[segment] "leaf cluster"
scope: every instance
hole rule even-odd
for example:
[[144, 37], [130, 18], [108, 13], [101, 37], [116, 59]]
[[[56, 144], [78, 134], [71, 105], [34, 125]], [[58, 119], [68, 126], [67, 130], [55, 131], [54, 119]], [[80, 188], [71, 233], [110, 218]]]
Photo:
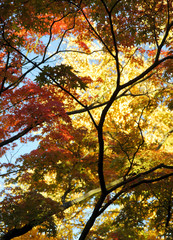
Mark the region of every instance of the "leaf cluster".
[[87, 86], [88, 85], [84, 82], [83, 82], [81, 78], [77, 76], [77, 71], [74, 71], [72, 67], [62, 64], [61, 65], [57, 65], [54, 67], [48, 66], [50, 65], [44, 66], [44, 68], [43, 69], [35, 79], [36, 81], [40, 86], [41, 87], [45, 85], [47, 85], [49, 86], [50, 84], [57, 83], [64, 87], [72, 88], [76, 89], [79, 88], [85, 90], [86, 90]]

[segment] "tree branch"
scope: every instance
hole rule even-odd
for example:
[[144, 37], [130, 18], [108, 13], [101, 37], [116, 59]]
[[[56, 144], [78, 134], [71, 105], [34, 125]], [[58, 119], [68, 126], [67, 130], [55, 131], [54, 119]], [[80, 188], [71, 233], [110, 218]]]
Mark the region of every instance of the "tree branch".
[[[133, 184], [133, 182], [134, 181], [155, 171], [161, 168], [169, 169], [173, 169], [173, 166], [165, 165], [166, 164], [161, 164], [149, 170], [139, 174], [133, 177], [127, 178], [129, 179], [124, 180], [121, 178], [110, 183], [106, 186], [108, 190], [106, 194], [106, 195], [101, 194], [101, 195], [98, 202], [97, 201], [96, 207], [91, 217], [90, 223], [84, 228], [86, 228], [84, 232], [81, 236], [80, 240], [83, 240], [86, 235], [96, 219], [95, 216], [98, 216], [112, 203], [123, 193], [128, 191], [131, 189], [135, 188], [135, 187], [145, 183], [152, 183], [158, 181], [160, 181], [171, 176], [173, 176], [173, 172], [169, 174], [166, 174], [160, 177], [152, 179], [143, 179]], [[32, 228], [41, 224], [45, 221], [48, 217], [63, 211], [69, 208], [74, 205], [78, 204], [95, 195], [99, 193], [101, 193], [101, 188], [97, 188], [92, 190], [80, 197], [76, 199], [66, 202], [63, 203], [63, 205], [58, 204], [55, 200], [51, 200], [52, 205], [56, 206], [56, 209], [51, 209], [45, 216], [38, 220], [34, 219], [31, 223], [26, 224], [20, 228], [15, 228], [10, 230], [6, 233], [5, 233], [1, 239], [4, 240], [9, 240], [15, 237], [20, 236], [26, 233], [32, 229]], [[120, 190], [109, 203], [109, 204], [104, 205], [104, 207], [100, 210], [101, 206], [104, 201], [105, 197], [110, 193], [121, 187], [126, 185], [128, 182], [128, 185], [128, 186]], [[43, 198], [44, 198], [41, 194], [37, 194], [39, 195]], [[129, 185], [131, 182], [132, 184], [130, 185]]]
[[14, 141], [25, 135], [31, 130], [35, 127], [37, 126], [35, 125], [36, 126], [31, 126], [26, 128], [19, 133], [12, 137], [8, 139], [1, 142], [0, 143], [0, 147], [4, 147], [3, 146], [13, 142]]

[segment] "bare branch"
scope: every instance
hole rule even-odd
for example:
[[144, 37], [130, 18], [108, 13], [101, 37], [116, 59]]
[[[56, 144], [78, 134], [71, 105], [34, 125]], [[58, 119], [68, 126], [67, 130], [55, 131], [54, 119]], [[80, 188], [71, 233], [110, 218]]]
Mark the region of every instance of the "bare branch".
[[112, 13], [112, 12], [116, 6], [121, 0], [117, 0], [113, 5], [111, 9], [110, 8], [110, 13]]
[[160, 177], [152, 179], [144, 179], [138, 182], [127, 187], [122, 188], [118, 193], [116, 193], [114, 197], [100, 209], [98, 215], [96, 216], [98, 216], [104, 212], [111, 204], [115, 202], [115, 199], [116, 201], [118, 197], [124, 193], [129, 192], [129, 190], [133, 189], [134, 188], [143, 184], [147, 184], [145, 183], [151, 184], [155, 182], [161, 181], [168, 178], [173, 176], [173, 173], [169, 173], [171, 174], [166, 174]]
[[[119, 56], [118, 58], [119, 53], [117, 45], [117, 41], [116, 40], [114, 31], [113, 26], [112, 18], [111, 13], [108, 9], [106, 4], [104, 0], [101, 0], [101, 1], [103, 4], [107, 13], [109, 18], [110, 28], [111, 33], [113, 41], [115, 52], [116, 53], [114, 58], [115, 58], [116, 63], [117, 77], [117, 88], [119, 87], [120, 83], [120, 69]], [[116, 3], [117, 5], [117, 2]]]
[[[45, 48], [42, 61], [43, 63], [45, 61], [45, 57], [47, 52], [47, 50], [50, 44], [52, 37], [52, 29], [54, 24], [61, 21], [62, 20], [70, 14], [72, 12], [68, 12], [68, 13], [59, 19], [58, 20], [54, 20], [51, 25], [49, 30], [50, 34], [49, 35], [49, 39]], [[62, 40], [64, 37], [61, 38], [61, 39]], [[65, 36], [65, 34], [62, 35]], [[62, 42], [63, 41], [59, 42], [62, 43]], [[48, 60], [50, 58], [49, 56]], [[61, 45], [60, 43], [59, 46]], [[59, 47], [58, 48], [59, 50]]]
[[164, 58], [163, 58], [160, 60], [155, 61], [154, 63], [139, 75], [131, 80], [128, 81], [128, 82], [121, 85], [120, 86], [121, 89], [123, 89], [132, 85], [133, 84], [134, 84], [143, 78], [152, 71], [158, 66], [162, 63], [166, 61], [166, 60], [173, 59], [173, 55], [169, 55], [171, 56], [168, 56]]
[[163, 47], [168, 36], [169, 32], [173, 26], [173, 21], [170, 23], [168, 22], [167, 28], [164, 36], [159, 46], [158, 45], [158, 50], [155, 58], [155, 62], [157, 62], [159, 58], [161, 51], [162, 47]]
[[14, 136], [8, 139], [1, 142], [0, 143], [0, 147], [4, 147], [3, 146], [13, 142], [14, 141], [25, 135], [35, 127], [37, 126], [35, 125], [36, 126], [31, 126], [27, 127], [23, 130]]
[[[132, 177], [130, 177], [127, 179], [126, 179], [122, 182], [117, 184], [108, 191], [109, 193], [117, 189], [118, 188], [123, 186], [127, 184], [128, 183], [132, 182], [142, 177], [150, 174], [157, 170], [162, 168], [169, 169], [173, 169], [173, 166], [169, 166], [164, 164], [159, 164], [161, 165], [157, 165], [156, 167], [151, 168], [151, 169], [146, 171], [142, 173], [140, 173]], [[172, 172], [170, 176], [172, 176], [173, 174]]]
[[6, 75], [9, 63], [10, 55], [9, 51], [7, 54], [7, 59], [5, 69], [5, 75], [2, 81], [2, 83], [0, 91], [0, 95], [1, 97], [1, 93], [2, 93], [4, 89], [4, 85], [7, 78]]

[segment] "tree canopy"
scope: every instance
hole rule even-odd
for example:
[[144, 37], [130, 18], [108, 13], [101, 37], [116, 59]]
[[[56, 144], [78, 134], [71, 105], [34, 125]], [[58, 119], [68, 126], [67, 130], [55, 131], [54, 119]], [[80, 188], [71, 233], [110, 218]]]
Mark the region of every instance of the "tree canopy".
[[[0, 154], [1, 158], [0, 176], [4, 183], [1, 189], [0, 210], [0, 236], [1, 240], [17, 239], [80, 239], [135, 240], [173, 239], [173, 233], [173, 121], [173, 4], [171, 0], [51, 0], [44, 1], [36, 0], [18, 0], [14, 1], [4, 0], [0, 4], [0, 47]], [[11, 149], [16, 150], [21, 141], [27, 146], [29, 141], [37, 141], [38, 147], [30, 152], [10, 161], [4, 157]]]

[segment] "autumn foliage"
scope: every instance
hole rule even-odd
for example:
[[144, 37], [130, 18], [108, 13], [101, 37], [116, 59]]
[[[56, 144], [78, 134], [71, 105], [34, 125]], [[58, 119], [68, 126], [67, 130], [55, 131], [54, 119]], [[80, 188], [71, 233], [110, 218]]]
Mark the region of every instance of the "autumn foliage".
[[[173, 136], [173, 14], [173, 5], [171, 0], [77, 0], [29, 1], [19, 0], [13, 1], [5, 0], [0, 2], [0, 47], [0, 154], [1, 158], [0, 169], [1, 185], [0, 212], [0, 236], [1, 240], [14, 239], [70, 239], [123, 240], [127, 239], [140, 240], [173, 239]], [[17, 152], [22, 143], [27, 147], [30, 141], [38, 144], [36, 148], [9, 160], [7, 155], [10, 151]]]

